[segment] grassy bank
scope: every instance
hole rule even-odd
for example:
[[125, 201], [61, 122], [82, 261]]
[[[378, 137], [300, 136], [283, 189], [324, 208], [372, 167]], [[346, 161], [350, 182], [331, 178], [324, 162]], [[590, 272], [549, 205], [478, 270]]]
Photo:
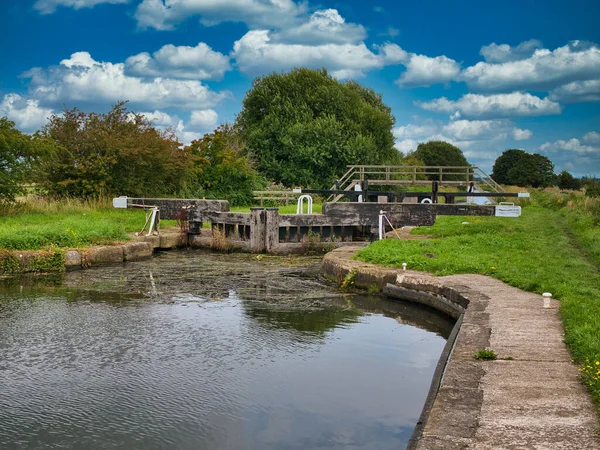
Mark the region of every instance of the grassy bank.
[[[517, 219], [485, 217], [440, 217], [434, 226], [415, 229], [412, 233], [428, 235], [426, 239], [409, 241], [387, 240], [376, 242], [359, 253], [358, 259], [386, 266], [399, 267], [405, 261], [409, 268], [441, 275], [472, 273], [488, 275], [525, 290], [539, 293], [550, 292], [561, 302], [560, 312], [565, 328], [565, 338], [574, 358], [582, 366], [582, 377], [588, 386], [600, 413], [600, 269], [600, 230], [591, 212], [574, 204], [561, 206], [557, 202], [565, 200], [552, 194], [533, 197], [531, 205], [524, 207], [522, 217]], [[556, 209], [542, 206], [548, 201], [557, 203]]]
[[[127, 233], [140, 230], [145, 221], [144, 211], [129, 209], [125, 210], [113, 208], [109, 201], [87, 201], [67, 200], [59, 202], [48, 202], [40, 200], [28, 200], [15, 207], [5, 209], [0, 216], [0, 249], [17, 250], [32, 250], [67, 247], [85, 247], [95, 245], [102, 245], [129, 240]], [[162, 226], [174, 225], [174, 221], [161, 221]]]

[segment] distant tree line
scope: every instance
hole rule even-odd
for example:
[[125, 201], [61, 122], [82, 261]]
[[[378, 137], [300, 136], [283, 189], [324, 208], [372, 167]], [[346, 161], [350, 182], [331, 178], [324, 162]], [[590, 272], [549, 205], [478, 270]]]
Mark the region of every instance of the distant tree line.
[[[26, 184], [34, 184], [41, 193], [49, 197], [156, 196], [181, 196], [201, 198], [225, 198], [235, 205], [251, 204], [253, 192], [273, 183], [289, 187], [329, 188], [346, 170], [347, 164], [390, 165], [469, 166], [468, 161], [458, 147], [443, 141], [420, 143], [416, 150], [405, 155], [395, 149], [392, 131], [395, 121], [390, 108], [383, 103], [381, 95], [353, 81], [340, 82], [323, 70], [295, 69], [287, 73], [276, 73], [255, 79], [235, 123], [223, 125], [187, 146], [181, 144], [173, 130], [160, 131], [145, 117], [127, 110], [125, 102], [118, 103], [107, 114], [86, 113], [74, 108], [52, 116], [47, 125], [33, 135], [22, 134], [6, 117], [0, 119], [0, 202], [11, 202], [22, 193]], [[504, 152], [494, 163], [493, 176], [499, 183], [538, 187], [557, 185], [564, 189], [578, 189], [585, 185], [589, 193], [600, 194], [597, 180], [590, 178], [581, 180], [564, 171], [555, 176], [553, 163], [545, 156], [512, 149]]]

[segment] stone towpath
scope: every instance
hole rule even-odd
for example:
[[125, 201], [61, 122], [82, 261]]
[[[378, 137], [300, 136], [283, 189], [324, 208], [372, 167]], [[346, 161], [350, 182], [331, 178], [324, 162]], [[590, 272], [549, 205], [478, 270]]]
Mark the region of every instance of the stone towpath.
[[[542, 296], [514, 288], [500, 281], [482, 275], [459, 275], [436, 277], [425, 273], [384, 268], [351, 259], [358, 248], [335, 249], [324, 257], [322, 269], [324, 275], [339, 281], [352, 270], [356, 286], [368, 287], [374, 284], [394, 283], [405, 288], [435, 293], [451, 291], [469, 300], [436, 396], [432, 405], [429, 401], [424, 411], [422, 434], [411, 444], [411, 448], [431, 450], [474, 449], [567, 449], [588, 450], [600, 449], [598, 416], [587, 390], [579, 380], [578, 368], [572, 361], [563, 339], [563, 329], [558, 310], [559, 302], [552, 299], [550, 308], [543, 308]], [[474, 353], [483, 348], [493, 349], [500, 359], [492, 361], [475, 360]]]
[[[493, 278], [477, 275], [455, 275], [436, 279], [444, 285], [454, 286], [459, 290], [468, 289], [471, 302], [465, 314], [452, 356], [418, 448], [429, 449], [471, 448], [476, 449], [599, 449], [598, 417], [587, 391], [578, 378], [578, 371], [563, 341], [563, 330], [558, 311], [558, 302], [553, 300], [549, 309], [543, 308], [541, 296], [519, 290]], [[512, 357], [512, 360], [476, 361], [473, 356], [482, 339], [489, 339], [488, 348], [493, 349], [500, 358]], [[459, 402], [461, 398], [475, 399], [476, 416], [459, 406], [453, 411], [452, 399]], [[457, 428], [447, 427], [456, 420]]]

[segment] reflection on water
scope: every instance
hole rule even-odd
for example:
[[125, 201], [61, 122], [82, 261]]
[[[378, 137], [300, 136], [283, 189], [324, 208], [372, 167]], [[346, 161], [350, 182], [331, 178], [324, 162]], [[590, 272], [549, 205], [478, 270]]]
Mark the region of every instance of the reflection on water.
[[220, 255], [193, 251], [166, 253], [150, 260], [56, 276], [6, 279], [0, 289], [0, 448], [138, 449], [383, 449], [404, 447], [420, 413], [436, 362], [453, 323], [444, 317], [408, 304], [346, 294], [317, 279], [319, 259], [305, 258], [292, 260], [246, 255]]

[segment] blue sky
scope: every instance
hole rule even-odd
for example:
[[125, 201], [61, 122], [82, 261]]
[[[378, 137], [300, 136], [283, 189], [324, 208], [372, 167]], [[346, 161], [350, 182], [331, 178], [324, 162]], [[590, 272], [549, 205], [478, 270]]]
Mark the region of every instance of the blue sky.
[[0, 51], [2, 64], [0, 72], [0, 116], [7, 115], [22, 130], [30, 133], [40, 128], [51, 114], [75, 106], [83, 110], [105, 112], [119, 100], [130, 100], [129, 108], [150, 117], [159, 128], [172, 127], [186, 143], [226, 121], [233, 121], [254, 77], [299, 66], [326, 68], [339, 79], [354, 79], [381, 93], [396, 117], [396, 147], [404, 153], [424, 141], [441, 138], [461, 147], [470, 162], [490, 171], [495, 158], [508, 148], [519, 148], [549, 156], [558, 171], [565, 169], [577, 175], [600, 175], [600, 26], [600, 1], [504, 1], [500, 2], [425, 0], [419, 2], [387, 1], [202, 0], [5, 0], [0, 3]]

